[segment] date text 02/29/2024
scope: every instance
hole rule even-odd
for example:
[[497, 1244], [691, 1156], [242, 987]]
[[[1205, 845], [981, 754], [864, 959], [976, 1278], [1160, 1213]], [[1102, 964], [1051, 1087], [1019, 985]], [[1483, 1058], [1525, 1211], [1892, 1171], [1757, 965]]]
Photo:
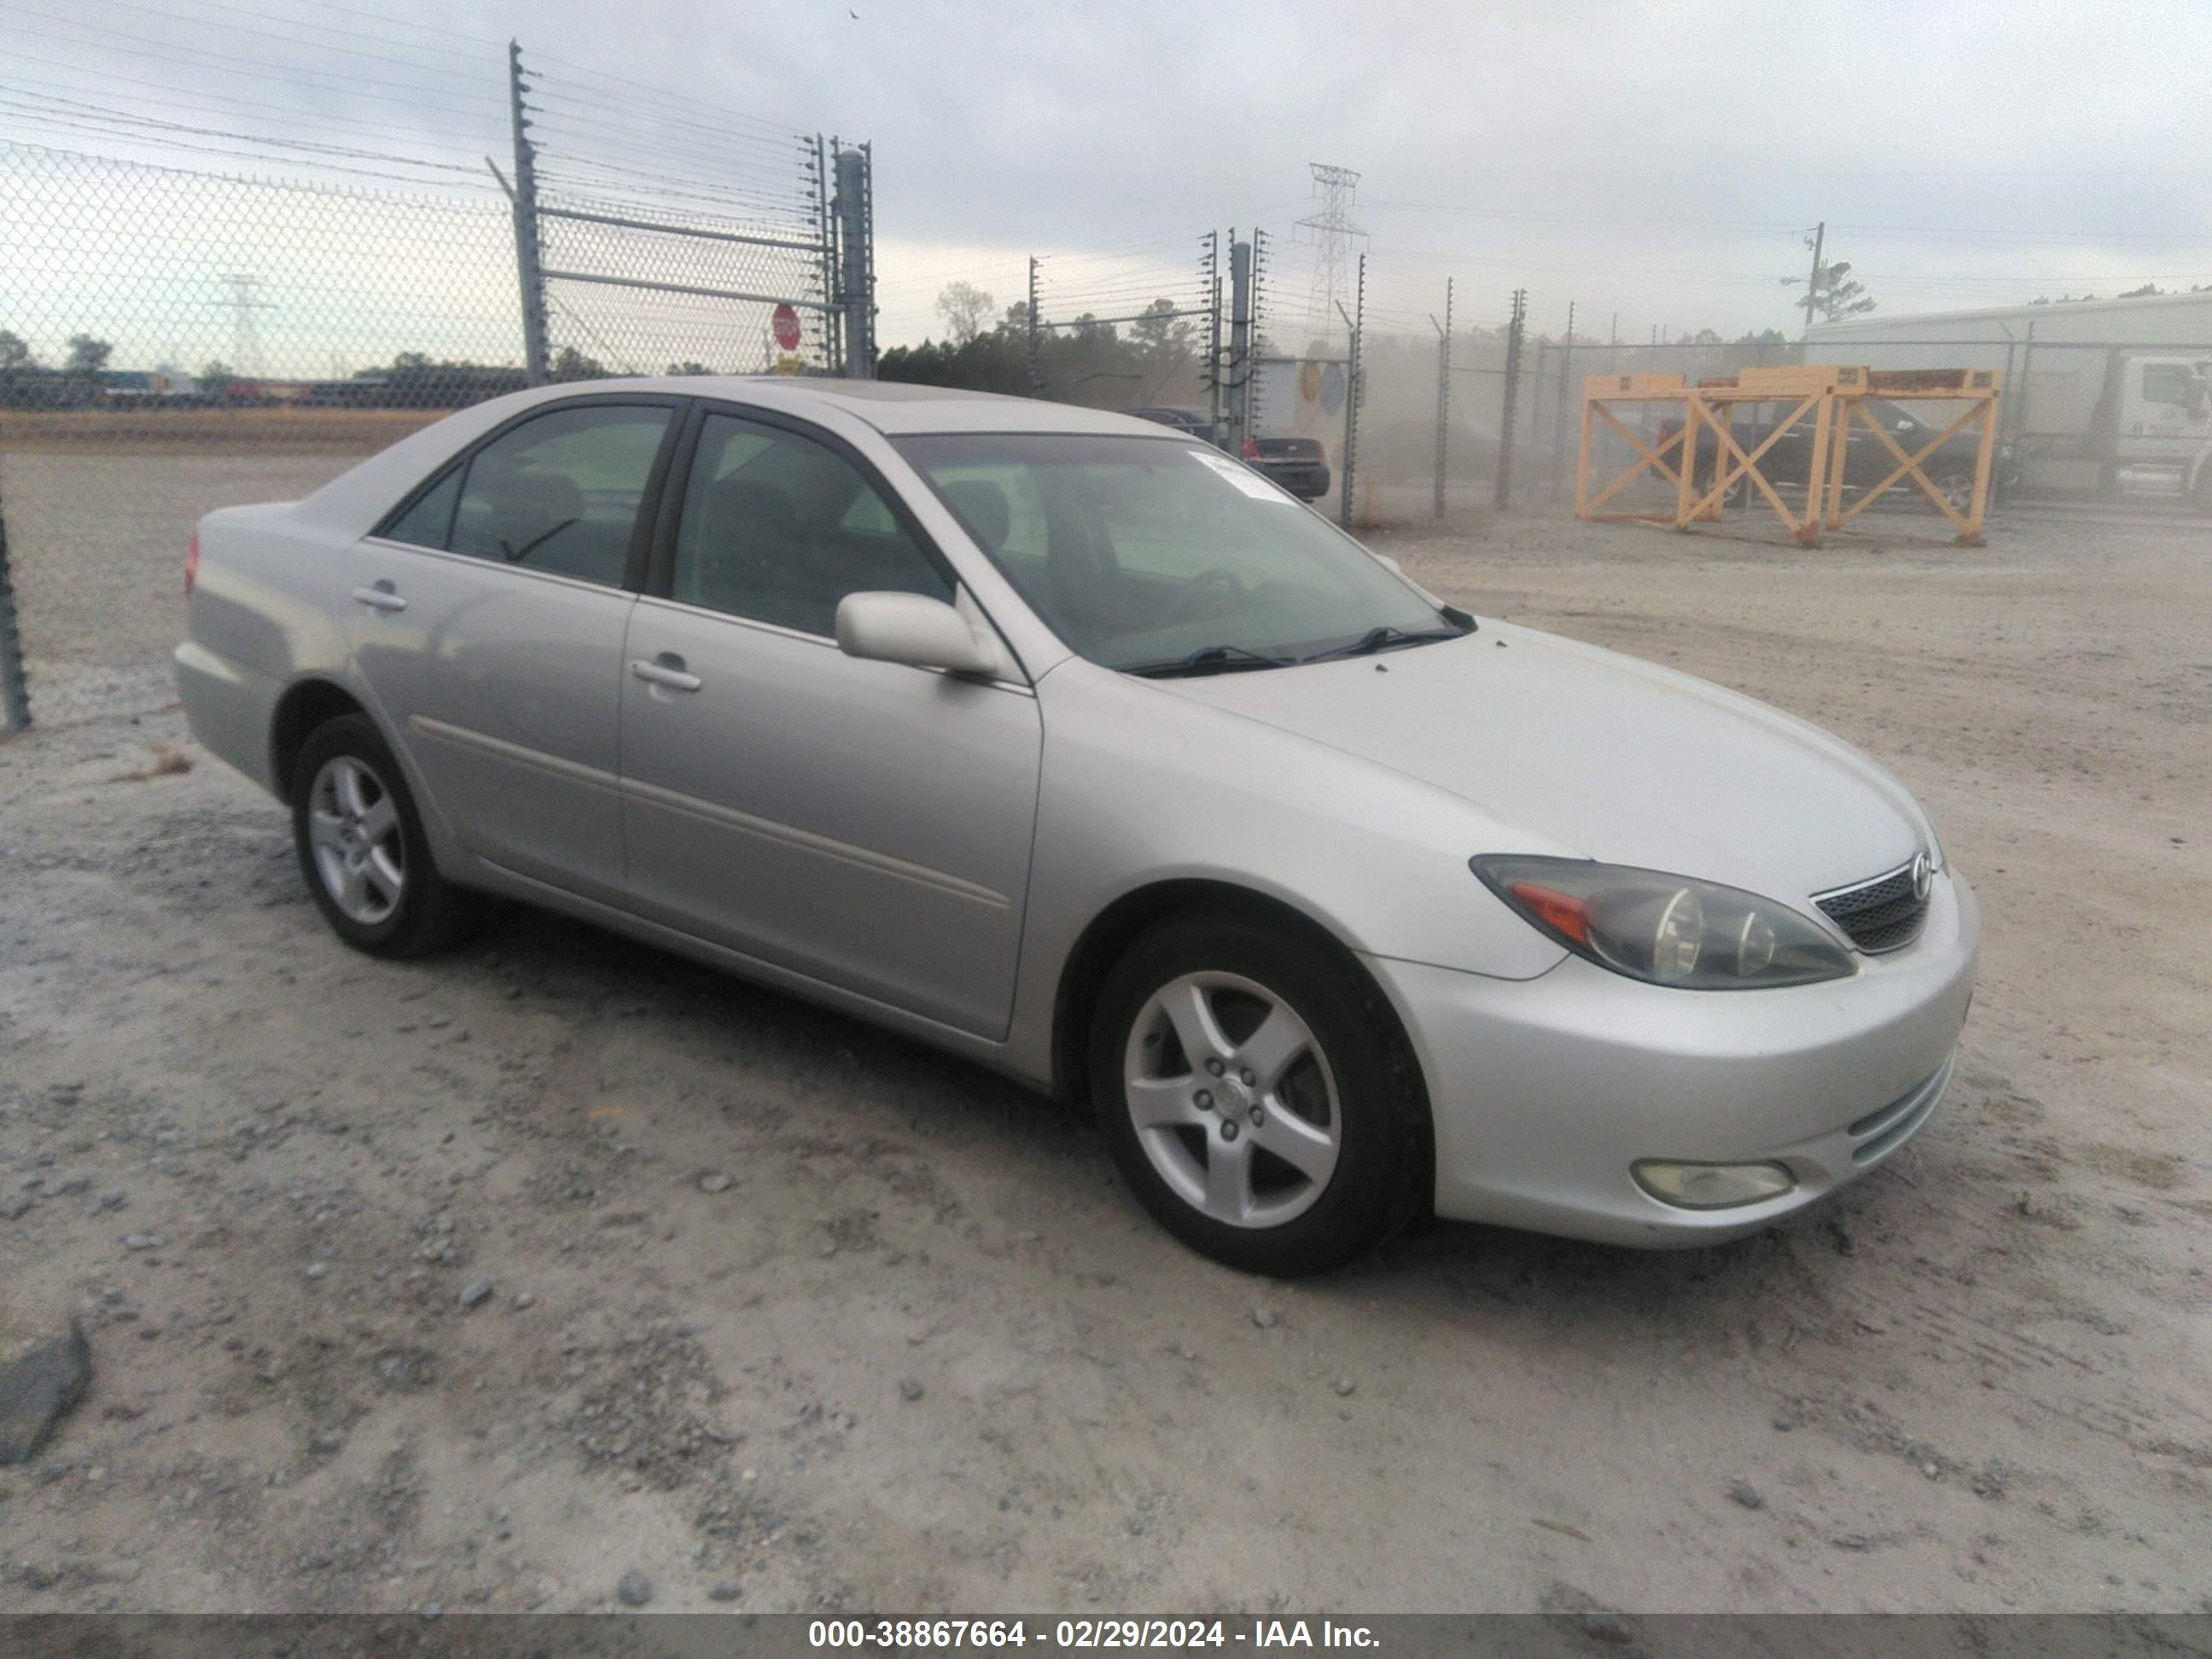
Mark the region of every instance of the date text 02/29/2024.
[[872, 1649], [881, 1650], [1020, 1649], [1034, 1644], [1054, 1650], [1134, 1650], [1244, 1647], [1262, 1649], [1327, 1648], [1374, 1650], [1381, 1644], [1367, 1626], [1297, 1618], [1231, 1620], [1210, 1619], [1089, 1618], [1042, 1620], [940, 1618], [921, 1620], [815, 1620], [808, 1624], [808, 1645], [814, 1649]]

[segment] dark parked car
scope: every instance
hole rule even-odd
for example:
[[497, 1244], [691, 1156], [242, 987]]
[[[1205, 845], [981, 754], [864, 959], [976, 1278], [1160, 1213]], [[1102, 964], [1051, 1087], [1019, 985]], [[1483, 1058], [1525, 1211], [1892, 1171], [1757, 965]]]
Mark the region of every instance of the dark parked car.
[[1290, 494], [1307, 501], [1316, 501], [1328, 493], [1332, 480], [1321, 441], [1314, 438], [1261, 436], [1245, 440], [1243, 459]]
[[[1972, 428], [1948, 439], [1921, 463], [1923, 470], [1954, 511], [1963, 514], [1970, 507], [1979, 439]], [[1865, 491], [1881, 483], [1897, 467], [1896, 457], [1860, 419], [1854, 419], [1847, 442], [1844, 479], [1847, 491]], [[1761, 472], [1778, 489], [1791, 485], [1802, 491], [1808, 482], [1814, 424], [1809, 414], [1783, 435], [1759, 462]], [[1908, 455], [1916, 455], [1940, 432], [1900, 404], [1873, 399], [1863, 405]], [[1774, 431], [1786, 406], [1740, 405], [1731, 432], [1735, 442], [1749, 453]], [[2018, 481], [2019, 467], [2015, 447], [2003, 442], [1994, 453], [1989, 501], [1993, 503]], [[1697, 461], [1699, 491], [1710, 489], [1718, 446], [1710, 432], [1700, 431]], [[1731, 484], [1724, 501], [1729, 507], [1743, 505], [1753, 487], [1741, 476]], [[1924, 500], [1909, 478], [1902, 478], [1891, 488], [1912, 501]], [[1680, 429], [1680, 422], [1668, 422], [1660, 428], [1661, 442], [1670, 441]]]
[[1167, 426], [1205, 442], [1212, 443], [1218, 441], [1216, 423], [1206, 410], [1167, 406], [1140, 406], [1125, 411], [1133, 416]]

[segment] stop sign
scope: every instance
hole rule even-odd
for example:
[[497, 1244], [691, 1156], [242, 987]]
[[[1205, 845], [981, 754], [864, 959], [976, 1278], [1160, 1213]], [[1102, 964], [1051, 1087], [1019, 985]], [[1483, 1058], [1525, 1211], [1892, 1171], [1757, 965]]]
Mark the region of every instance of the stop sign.
[[779, 346], [787, 350], [793, 349], [799, 345], [801, 336], [800, 321], [795, 308], [788, 302], [779, 304], [774, 311], [772, 322], [774, 337]]

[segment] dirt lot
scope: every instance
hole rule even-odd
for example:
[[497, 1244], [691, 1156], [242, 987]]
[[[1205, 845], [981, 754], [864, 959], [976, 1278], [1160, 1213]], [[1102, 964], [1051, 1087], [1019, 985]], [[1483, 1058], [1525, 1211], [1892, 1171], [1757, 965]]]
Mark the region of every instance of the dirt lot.
[[[1460, 602], [1675, 664], [1811, 715], [1889, 760], [1923, 796], [1987, 908], [1985, 970], [1951, 1100], [1912, 1149], [1821, 1211], [1728, 1249], [1650, 1256], [1470, 1227], [1437, 1227], [1333, 1279], [1289, 1287], [1247, 1279], [1188, 1255], [1143, 1218], [1089, 1127], [1015, 1087], [891, 1037], [567, 923], [517, 912], [449, 959], [388, 967], [337, 947], [302, 894], [280, 808], [192, 750], [173, 711], [51, 725], [0, 750], [0, 1339], [85, 1326], [94, 1392], [33, 1464], [0, 1472], [0, 1608], [602, 1608], [635, 1566], [659, 1608], [2094, 1609], [2212, 1610], [2212, 562], [2190, 528], [2001, 529], [1976, 552], [1863, 539], [1814, 552], [1516, 517], [1383, 539], [1419, 578]], [[126, 478], [60, 474], [76, 457], [9, 458], [10, 524], [38, 489], [70, 533], [15, 538], [30, 635], [46, 673], [153, 669], [173, 630], [184, 506], [303, 487], [332, 460], [138, 462]]]

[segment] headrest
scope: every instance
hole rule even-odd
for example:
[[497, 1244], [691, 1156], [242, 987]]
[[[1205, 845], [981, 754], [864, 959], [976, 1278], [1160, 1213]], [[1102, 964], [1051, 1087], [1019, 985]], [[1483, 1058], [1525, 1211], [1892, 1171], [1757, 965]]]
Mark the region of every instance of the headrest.
[[789, 538], [796, 534], [796, 513], [787, 494], [775, 485], [741, 476], [732, 476], [712, 484], [706, 499], [708, 532], [718, 538], [733, 539], [767, 537]]
[[1011, 529], [1011, 510], [1006, 493], [1000, 486], [987, 479], [966, 479], [945, 484], [943, 494], [955, 513], [987, 552], [995, 552], [1002, 546]]

